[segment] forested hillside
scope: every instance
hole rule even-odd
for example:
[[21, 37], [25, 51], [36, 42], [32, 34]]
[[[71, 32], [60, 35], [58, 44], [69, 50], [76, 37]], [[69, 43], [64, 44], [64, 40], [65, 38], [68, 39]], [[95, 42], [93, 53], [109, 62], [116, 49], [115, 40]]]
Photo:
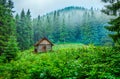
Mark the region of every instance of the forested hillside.
[[30, 10], [29, 9], [26, 13], [23, 8], [20, 15], [17, 14], [15, 18], [17, 18], [16, 19], [17, 37], [19, 45], [19, 48], [20, 46], [21, 50], [28, 49], [31, 45], [35, 44], [38, 40], [44, 37], [46, 37], [52, 41], [52, 42], [57, 43], [81, 43], [86, 44], [103, 45], [111, 45], [113, 44], [111, 39], [108, 37], [108, 33], [110, 33], [104, 27], [109, 24], [107, 23], [112, 17], [109, 16], [104, 14], [99, 10], [91, 8], [92, 9], [86, 9], [83, 7], [77, 7], [71, 6], [63, 9], [57, 10], [42, 16], [39, 15], [38, 18], [34, 18], [32, 21]]
[[[23, 9], [22, 11], [14, 16], [15, 11], [13, 10], [14, 6], [14, 2], [11, 0], [0, 0], [0, 79], [120, 79], [120, 23], [120, 0], [100, 0], [109, 4], [101, 11], [95, 8], [87, 9], [83, 7], [76, 7], [72, 6], [61, 9], [48, 13], [45, 15], [40, 15], [36, 18], [32, 18], [30, 9], [26, 10]], [[36, 51], [37, 47], [45, 50], [43, 51]], [[35, 44], [39, 40], [40, 40], [37, 44], [38, 46], [34, 48]], [[42, 43], [40, 39], [44, 37], [47, 38], [42, 39]], [[50, 50], [46, 50], [47, 45]], [[43, 45], [41, 48], [39, 44]], [[101, 13], [104, 12], [105, 14]]]
[[111, 17], [100, 12], [100, 10], [92, 9], [94, 8], [88, 9], [86, 9], [82, 7], [76, 7], [70, 6], [72, 7], [67, 7], [63, 9], [58, 10], [47, 14], [43, 16], [38, 16], [38, 18], [34, 19], [33, 22], [34, 40], [34, 42], [38, 41], [40, 38], [45, 37], [49, 38], [52, 42], [56, 43], [73, 42], [77, 42], [85, 44], [103, 45], [111, 45], [112, 43], [111, 39], [107, 36], [109, 32], [103, 27], [109, 24], [106, 23], [113, 17]]

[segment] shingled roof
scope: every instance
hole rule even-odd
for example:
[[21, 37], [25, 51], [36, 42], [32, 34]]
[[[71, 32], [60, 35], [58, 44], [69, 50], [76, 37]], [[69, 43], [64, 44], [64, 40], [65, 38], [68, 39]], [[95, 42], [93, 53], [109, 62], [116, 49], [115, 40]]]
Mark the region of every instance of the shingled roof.
[[53, 47], [53, 43], [49, 41], [46, 37], [45, 37], [41, 39], [33, 46], [38, 46], [43, 40], [47, 40]]

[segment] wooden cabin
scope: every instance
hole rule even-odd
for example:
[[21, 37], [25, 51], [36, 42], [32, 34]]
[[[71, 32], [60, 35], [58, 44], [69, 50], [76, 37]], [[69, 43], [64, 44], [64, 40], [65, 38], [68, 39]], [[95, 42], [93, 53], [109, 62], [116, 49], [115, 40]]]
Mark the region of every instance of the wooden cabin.
[[40, 40], [34, 45], [35, 47], [34, 51], [37, 52], [44, 52], [51, 51], [52, 50], [52, 46], [53, 46], [52, 42], [51, 42], [46, 38], [45, 37]]

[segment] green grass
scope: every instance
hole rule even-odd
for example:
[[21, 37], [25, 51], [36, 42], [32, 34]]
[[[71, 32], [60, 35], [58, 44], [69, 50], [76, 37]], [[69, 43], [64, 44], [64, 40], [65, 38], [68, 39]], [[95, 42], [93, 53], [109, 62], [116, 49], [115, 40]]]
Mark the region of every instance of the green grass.
[[68, 49], [72, 49], [81, 48], [82, 46], [86, 46], [80, 43], [79, 44], [75, 43], [70, 43], [68, 44], [56, 44], [53, 46], [53, 50], [59, 50]]
[[113, 47], [96, 47], [92, 45], [88, 45], [88, 46], [80, 44], [62, 44], [58, 45], [54, 45], [53, 50], [54, 51], [39, 54], [35, 54], [31, 51], [33, 51], [33, 48], [29, 50], [27, 50], [23, 52], [19, 52], [18, 55], [15, 60], [14, 60], [9, 63], [4, 64], [0, 64], [0, 79], [120, 79], [120, 75], [119, 77], [120, 71], [120, 51], [112, 48]]

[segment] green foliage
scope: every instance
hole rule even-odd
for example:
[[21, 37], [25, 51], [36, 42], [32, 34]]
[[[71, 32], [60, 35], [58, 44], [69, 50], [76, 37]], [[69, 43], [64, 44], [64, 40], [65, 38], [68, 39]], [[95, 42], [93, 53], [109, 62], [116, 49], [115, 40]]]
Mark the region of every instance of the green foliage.
[[6, 45], [4, 53], [1, 55], [5, 56], [6, 61], [9, 61], [13, 59], [17, 56], [18, 49], [15, 36], [11, 36], [7, 43], [7, 45]]
[[53, 51], [45, 53], [37, 54], [32, 53], [33, 49], [27, 50], [21, 53], [18, 53], [18, 56], [16, 57], [16, 61], [12, 61], [9, 63], [4, 64], [0, 64], [0, 78], [3, 79], [69, 79], [67, 78], [72, 79], [118, 79], [120, 78], [119, 74], [120, 70], [120, 63], [119, 65], [120, 59], [120, 51], [111, 47], [95, 47], [94, 45], [84, 46], [86, 45], [76, 44], [65, 44], [61, 45], [56, 45], [53, 47]]
[[[9, 61], [15, 57], [15, 53], [16, 53], [18, 48], [17, 45], [16, 41], [16, 37], [15, 32], [16, 34], [16, 29], [14, 19], [12, 13], [14, 12], [12, 10], [13, 6], [13, 2], [10, 0], [0, 0], [0, 59], [1, 57], [0, 62], [1, 60], [4, 61]], [[3, 59], [5, 60], [2, 60]]]
[[20, 17], [17, 13], [15, 20], [16, 18], [16, 25], [17, 35], [17, 39], [18, 45], [21, 50], [25, 50], [30, 48], [31, 45], [33, 45], [33, 30], [32, 25], [31, 21], [32, 23], [31, 16], [29, 8], [26, 14], [23, 9], [21, 12], [21, 13]]
[[[41, 37], [42, 39], [41, 33], [41, 29], [42, 25], [40, 15], [39, 15], [36, 21], [34, 18], [33, 23], [33, 28], [34, 26], [33, 30], [34, 38], [34, 43], [36, 43], [36, 41], [40, 40]], [[39, 30], [38, 31], [38, 29], [39, 29]]]
[[111, 3], [109, 5], [105, 6], [106, 8], [101, 11], [104, 12], [106, 14], [111, 15], [115, 15], [116, 17], [109, 22], [110, 25], [106, 27], [106, 29], [113, 32], [114, 33], [108, 35], [113, 39], [113, 40], [116, 45], [120, 45], [120, 10], [119, 12], [120, 6], [120, 1], [118, 0], [101, 0], [106, 3], [108, 3], [106, 2]]
[[111, 17], [108, 16], [102, 13], [98, 10], [96, 10], [92, 8], [90, 10], [84, 9], [86, 8], [76, 7], [66, 7], [66, 8], [49, 13], [43, 16], [39, 16], [33, 20], [34, 38], [34, 42], [36, 42], [40, 39], [44, 37], [46, 37], [50, 40], [55, 43], [60, 43], [60, 42], [64, 43], [73, 42], [73, 43], [77, 42], [85, 44], [103, 45], [104, 45], [108, 42], [113, 43], [111, 39], [107, 36], [109, 32], [104, 28], [104, 25], [108, 25], [107, 23]]
[[112, 25], [105, 28], [108, 29], [110, 31], [114, 32], [114, 34], [109, 34], [109, 36], [113, 39], [116, 44], [120, 45], [120, 17], [119, 17], [115, 19], [110, 21], [109, 24]]

